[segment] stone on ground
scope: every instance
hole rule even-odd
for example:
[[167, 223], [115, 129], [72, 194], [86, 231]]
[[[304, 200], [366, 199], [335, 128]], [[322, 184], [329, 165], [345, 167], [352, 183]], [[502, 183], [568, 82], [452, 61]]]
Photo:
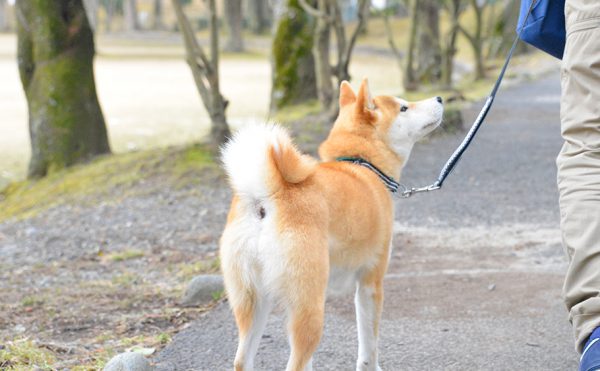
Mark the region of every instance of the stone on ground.
[[154, 369], [142, 354], [134, 352], [125, 352], [117, 355], [110, 360], [105, 366], [104, 371], [151, 371]]
[[199, 275], [192, 279], [188, 285], [184, 294], [181, 304], [185, 306], [193, 306], [206, 304], [220, 297], [224, 289], [223, 278], [219, 275]]

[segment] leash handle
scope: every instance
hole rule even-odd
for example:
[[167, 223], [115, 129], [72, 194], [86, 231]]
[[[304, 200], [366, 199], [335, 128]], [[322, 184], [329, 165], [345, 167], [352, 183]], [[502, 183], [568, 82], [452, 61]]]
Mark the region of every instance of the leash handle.
[[[518, 43], [523, 27], [521, 27], [514, 40], [497, 79], [485, 103], [467, 134], [459, 146], [452, 154], [443, 167], [436, 181], [432, 184], [428, 186], [417, 188], [406, 188], [400, 195], [401, 198], [407, 198], [417, 193], [427, 192], [437, 190], [441, 188], [445, 180], [455, 167], [470, 144], [486, 117], [493, 103], [511, 59]], [[525, 24], [532, 11], [537, 0], [533, 0], [529, 8], [523, 23]]]

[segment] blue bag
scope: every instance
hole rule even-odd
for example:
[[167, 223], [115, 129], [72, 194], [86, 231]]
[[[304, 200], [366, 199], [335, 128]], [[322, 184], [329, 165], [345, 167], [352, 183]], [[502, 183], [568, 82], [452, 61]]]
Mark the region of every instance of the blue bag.
[[[522, 29], [520, 36], [521, 39], [529, 44], [550, 54], [557, 58], [562, 59], [566, 38], [564, 9], [565, 5], [565, 0], [521, 0], [520, 13], [517, 28], [517, 32]], [[536, 2], [531, 13], [524, 24], [526, 17], [531, 5], [532, 1]]]

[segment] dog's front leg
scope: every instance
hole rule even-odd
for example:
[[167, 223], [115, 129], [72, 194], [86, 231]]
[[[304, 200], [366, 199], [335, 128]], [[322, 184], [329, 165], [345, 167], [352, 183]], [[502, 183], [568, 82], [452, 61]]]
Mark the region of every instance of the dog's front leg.
[[359, 345], [356, 371], [380, 371], [381, 369], [378, 364], [378, 354], [377, 350], [378, 342], [378, 331], [382, 308], [383, 296], [382, 277], [372, 277], [376, 274], [368, 274], [358, 281], [355, 297], [355, 304]]

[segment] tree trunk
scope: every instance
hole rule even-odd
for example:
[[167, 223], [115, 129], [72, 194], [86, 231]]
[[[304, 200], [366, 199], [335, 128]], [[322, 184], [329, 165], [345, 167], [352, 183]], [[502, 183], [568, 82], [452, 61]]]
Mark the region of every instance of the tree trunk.
[[274, 111], [285, 106], [303, 102], [317, 98], [317, 94], [315, 70], [315, 62], [311, 51], [313, 43], [313, 30], [314, 24], [300, 6], [297, 0], [285, 0], [286, 2], [281, 9], [276, 28], [272, 46], [272, 77], [271, 110]]
[[483, 6], [477, 6], [477, 0], [472, 0], [473, 6], [475, 10], [476, 20], [476, 25], [475, 36], [473, 46], [472, 44], [475, 57], [476, 67], [476, 78], [481, 79], [485, 77], [485, 70], [483, 54]]
[[466, 37], [472, 47], [475, 63], [475, 79], [481, 79], [485, 77], [485, 67], [483, 53], [483, 10], [488, 1], [486, 0], [482, 5], [478, 5], [478, 0], [471, 0], [471, 6], [475, 13], [476, 24], [475, 25], [475, 29], [473, 33], [468, 32], [462, 25], [460, 28], [461, 33]]
[[82, 0], [49, 1], [45, 0], [18, 0], [17, 5], [19, 14], [18, 21], [18, 62], [20, 75], [27, 99], [29, 111], [29, 123], [32, 151], [32, 155], [28, 173], [29, 177], [39, 177], [73, 164], [87, 160], [96, 155], [110, 152], [104, 118], [97, 98], [93, 71], [94, 45], [93, 34], [88, 22]]
[[414, 63], [417, 39], [419, 8], [418, 0], [412, 0], [411, 9], [411, 22], [407, 55], [407, 61], [405, 67], [405, 71], [403, 75], [403, 84], [406, 91], [413, 91], [417, 89], [418, 85]]
[[138, 16], [136, 0], [122, 0], [123, 6], [124, 21], [125, 25], [125, 30], [129, 32], [136, 31], [140, 29], [138, 18]]
[[9, 26], [7, 16], [8, 18], [8, 11], [7, 7], [8, 5], [7, 0], [0, 0], [0, 32], [8, 31]]
[[188, 20], [183, 11], [180, 0], [172, 0], [180, 30], [183, 36], [186, 50], [188, 64], [192, 72], [196, 86], [205, 107], [209, 114], [211, 121], [210, 145], [213, 152], [217, 153], [221, 145], [226, 142], [230, 134], [229, 127], [227, 123], [225, 112], [228, 104], [227, 100], [223, 97], [220, 91], [219, 72], [219, 42], [218, 21], [215, 0], [209, 0], [209, 8], [210, 14], [209, 18], [210, 38], [210, 60], [206, 55], [203, 49], [200, 45], [192, 28]]
[[441, 79], [446, 89], [451, 89], [453, 84], [452, 77], [454, 69], [454, 59], [457, 51], [456, 44], [459, 28], [458, 20], [460, 16], [461, 10], [460, 4], [462, 0], [447, 0], [446, 7], [450, 21], [450, 29], [445, 39], [445, 44], [443, 49]]
[[225, 15], [228, 31], [228, 39], [224, 49], [230, 52], [242, 52], [244, 48], [242, 32], [243, 21], [242, 12], [242, 5], [241, 0], [226, 0], [224, 5], [225, 9]]
[[[493, 27], [490, 27], [491, 31], [489, 35], [490, 39], [489, 40], [488, 49], [486, 57], [492, 59], [507, 53], [512, 45], [519, 14], [519, 2], [516, 0], [510, 0], [497, 18], [489, 18]], [[515, 51], [515, 54], [519, 54], [527, 52], [528, 48], [526, 43], [519, 42]]]
[[248, 0], [248, 14], [249, 24], [251, 31], [255, 34], [261, 34], [266, 32], [270, 27], [271, 19], [269, 5], [267, 0]]
[[154, 0], [153, 13], [153, 29], [156, 30], [162, 30], [166, 27], [164, 27], [163, 16], [163, 7], [162, 0]]
[[[316, 18], [314, 34], [313, 55], [315, 63], [315, 73], [317, 88], [317, 92], [319, 100], [323, 109], [326, 110], [330, 107], [334, 98], [334, 89], [332, 79], [333, 75], [330, 60], [330, 23], [326, 17], [320, 16]], [[330, 15], [329, 8], [326, 0], [318, 0], [318, 9], [326, 15]]]
[[437, 0], [419, 0], [418, 11], [418, 17], [420, 26], [418, 32], [417, 65], [417, 78], [419, 82], [429, 84], [434, 84], [440, 81], [441, 75], [441, 53], [439, 23], [439, 6]]

